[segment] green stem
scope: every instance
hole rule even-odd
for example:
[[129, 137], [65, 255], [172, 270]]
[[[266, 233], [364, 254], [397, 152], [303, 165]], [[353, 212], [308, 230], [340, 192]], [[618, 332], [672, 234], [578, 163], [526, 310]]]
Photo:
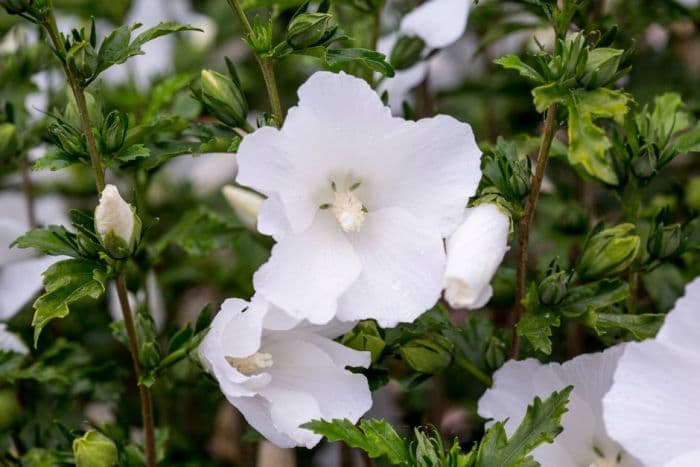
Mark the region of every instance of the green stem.
[[[121, 272], [118, 277], [116, 284], [118, 296], [121, 307], [126, 330], [127, 334], [129, 347], [137, 382], [141, 380], [142, 370], [138, 356], [138, 341], [130, 305], [128, 299], [128, 295], [126, 286], [125, 273]], [[157, 463], [155, 444], [155, 436], [152, 395], [151, 389], [141, 384], [138, 384], [144, 430], [146, 458], [148, 467], [155, 467]]]
[[493, 383], [491, 377], [482, 371], [469, 361], [466, 359], [461, 357], [455, 356], [455, 363], [461, 368], [468, 372], [486, 386], [491, 387]]
[[61, 57], [61, 63], [69, 85], [75, 98], [77, 108], [83, 129], [85, 133], [87, 148], [96, 181], [96, 186], [99, 193], [103, 192], [105, 185], [105, 173], [101, 163], [101, 158], [97, 146], [90, 122], [84, 91], [73, 74], [65, 61], [66, 50], [57, 28], [52, 2], [50, 2], [49, 13], [42, 24], [46, 30], [54, 47], [59, 53]]
[[[256, 52], [255, 56], [261, 70], [266, 87], [270, 102], [273, 116], [278, 127], [282, 125], [284, 117], [274, 72], [274, 63], [270, 58], [260, 57]], [[240, 5], [237, 0], [227, 0], [230, 6], [239, 19], [245, 33], [249, 37], [254, 33], [251, 25], [247, 18], [243, 9]]]
[[516, 277], [516, 292], [510, 355], [512, 359], [517, 359], [520, 351], [521, 339], [517, 332], [516, 327], [524, 312], [524, 304], [522, 303], [525, 293], [527, 271], [530, 228], [534, 215], [536, 205], [549, 156], [556, 125], [557, 104], [551, 104], [546, 112], [545, 126], [538, 154], [530, 191], [519, 225], [519, 250]]

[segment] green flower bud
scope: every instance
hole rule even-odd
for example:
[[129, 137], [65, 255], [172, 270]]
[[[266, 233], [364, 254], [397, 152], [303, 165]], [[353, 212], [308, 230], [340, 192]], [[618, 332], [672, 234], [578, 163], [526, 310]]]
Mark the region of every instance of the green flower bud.
[[137, 241], [141, 234], [141, 222], [133, 207], [125, 202], [114, 185], [107, 185], [101, 195], [99, 203], [95, 211], [94, 219], [96, 232], [101, 243], [107, 252], [116, 259], [122, 259], [128, 257], [135, 249]]
[[201, 99], [206, 108], [219, 120], [229, 126], [236, 127], [240, 127], [245, 126], [248, 109], [247, 101], [238, 86], [228, 77], [215, 71], [209, 70], [202, 70], [201, 75]]
[[155, 341], [151, 341], [146, 343], [142, 345], [139, 351], [139, 360], [143, 367], [147, 369], [156, 367], [161, 360], [160, 349]]
[[525, 196], [529, 193], [530, 189], [531, 177], [529, 171], [525, 170], [516, 170], [508, 177], [508, 185], [511, 191], [517, 198], [521, 198]]
[[650, 179], [657, 171], [657, 158], [653, 151], [645, 151], [638, 157], [632, 161], [632, 171], [634, 175], [641, 179]]
[[359, 322], [354, 329], [343, 337], [342, 343], [351, 348], [360, 351], [370, 351], [372, 358], [372, 362], [376, 362], [381, 355], [385, 347], [385, 343], [379, 332], [376, 323], [370, 320]]
[[547, 305], [557, 305], [564, 299], [568, 291], [569, 275], [566, 271], [560, 271], [549, 275], [538, 285], [538, 295], [541, 303]]
[[56, 145], [67, 154], [76, 157], [86, 156], [86, 151], [82, 136], [71, 128], [58, 123], [52, 123], [47, 129], [49, 137], [55, 145]]
[[73, 45], [67, 53], [66, 58], [69, 67], [79, 80], [86, 80], [92, 78], [97, 69], [97, 55], [94, 48], [86, 41], [82, 41]]
[[441, 335], [432, 335], [428, 337], [414, 339], [402, 347], [399, 352], [404, 361], [413, 369], [419, 372], [427, 374], [435, 374], [445, 369], [450, 363], [452, 359], [452, 344]]
[[662, 259], [671, 257], [678, 251], [682, 241], [683, 234], [682, 229], [680, 224], [674, 224], [669, 226], [659, 225], [655, 225], [649, 237], [647, 244], [647, 249], [652, 257]]
[[618, 274], [628, 268], [637, 256], [640, 246], [640, 237], [633, 233], [636, 227], [632, 224], [623, 224], [603, 230], [593, 235], [588, 241], [581, 256], [577, 271], [583, 279], [595, 279]]
[[623, 52], [622, 50], [610, 48], [597, 48], [588, 52], [584, 73], [580, 81], [586, 86], [591, 88], [604, 86], [610, 83], [615, 77], [619, 67]]
[[15, 125], [8, 123], [0, 123], [0, 160], [6, 160], [16, 155], [19, 150], [19, 143]]
[[13, 427], [20, 417], [22, 412], [20, 405], [18, 401], [16, 392], [11, 389], [2, 389], [0, 392], [0, 433], [1, 433]]
[[289, 24], [287, 31], [286, 38], [287, 43], [295, 50], [300, 50], [319, 45], [333, 33], [335, 28], [332, 24], [332, 15], [325, 13], [302, 13], [293, 18]]
[[397, 41], [392, 50], [390, 57], [390, 62], [395, 70], [405, 70], [416, 64], [420, 59], [426, 43], [419, 37], [411, 36], [402, 36]]
[[98, 431], [90, 430], [84, 436], [73, 441], [73, 451], [75, 458], [76, 467], [112, 467], [116, 465], [118, 461], [118, 453], [116, 445], [113, 441]]
[[486, 349], [485, 356], [486, 362], [489, 367], [493, 369], [500, 368], [506, 360], [506, 354], [504, 342], [493, 335], [489, 341]]
[[123, 146], [128, 127], [128, 117], [122, 112], [115, 110], [107, 115], [103, 124], [101, 133], [104, 149], [106, 153], [113, 153], [118, 151]]

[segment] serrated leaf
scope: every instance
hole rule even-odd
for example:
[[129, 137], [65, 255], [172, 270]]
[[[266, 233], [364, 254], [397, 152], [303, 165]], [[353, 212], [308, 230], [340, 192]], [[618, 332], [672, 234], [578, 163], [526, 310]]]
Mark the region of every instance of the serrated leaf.
[[75, 235], [68, 231], [62, 226], [52, 225], [46, 228], [34, 229], [29, 231], [14, 241], [10, 247], [27, 248], [31, 248], [48, 255], [53, 256], [64, 256], [79, 257], [75, 241]]
[[540, 351], [548, 355], [551, 354], [552, 348], [551, 335], [552, 337], [552, 327], [560, 327], [560, 320], [558, 316], [551, 312], [538, 312], [526, 312], [516, 326], [517, 333], [528, 340], [535, 350]]
[[129, 162], [141, 158], [146, 158], [150, 156], [150, 151], [145, 145], [141, 144], [135, 144], [130, 146], [122, 148], [114, 157], [118, 160], [122, 162]]
[[65, 168], [80, 162], [81, 161], [64, 152], [57, 147], [53, 146], [48, 149], [42, 157], [35, 162], [32, 166], [33, 171], [49, 170], [54, 171]]
[[81, 259], [70, 259], [56, 262], [43, 273], [43, 280], [46, 293], [40, 296], [34, 303], [35, 312], [32, 323], [35, 329], [34, 337], [35, 346], [42, 330], [51, 319], [62, 318], [68, 315], [70, 304], [87, 297], [97, 299], [104, 293], [105, 283], [101, 280], [106, 274], [104, 265], [99, 262]]
[[523, 62], [517, 55], [506, 55], [494, 61], [494, 63], [504, 68], [516, 71], [523, 77], [537, 84], [543, 83], [544, 79], [533, 67]]
[[378, 52], [372, 50], [359, 48], [339, 49], [325, 49], [324, 62], [332, 69], [338, 66], [348, 63], [358, 63], [371, 70], [380, 73], [385, 76], [392, 77], [396, 74], [393, 68], [386, 60], [386, 56]]
[[625, 300], [629, 295], [629, 284], [616, 279], [612, 280], [605, 279], [570, 289], [563, 301], [557, 307], [559, 312], [568, 317], [576, 317], [581, 316], [589, 312], [595, 312], [606, 308], [614, 304]]
[[637, 315], [616, 313], [597, 313], [593, 326], [598, 334], [604, 334], [611, 330], [625, 330], [630, 332], [638, 340], [654, 337], [663, 323], [665, 314], [641, 314]]
[[404, 440], [399, 436], [390, 424], [383, 420], [373, 419], [363, 419], [360, 423], [360, 427], [364, 433], [368, 441], [379, 450], [394, 464], [399, 464], [405, 461], [408, 455]]
[[503, 422], [498, 422], [491, 426], [480, 443], [476, 456], [476, 467], [531, 467], [539, 464], [528, 454], [538, 446], [546, 442], [552, 442], [563, 430], [560, 421], [567, 408], [566, 408], [573, 386], [569, 386], [561, 391], [552, 393], [548, 398], [543, 401], [537, 396], [528, 408], [522, 422], [510, 438], [507, 437]]

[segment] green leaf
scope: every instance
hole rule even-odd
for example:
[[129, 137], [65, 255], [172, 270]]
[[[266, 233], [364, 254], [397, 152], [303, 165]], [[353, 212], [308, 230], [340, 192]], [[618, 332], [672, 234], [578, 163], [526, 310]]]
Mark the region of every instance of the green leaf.
[[337, 49], [324, 49], [325, 55], [323, 58], [326, 64], [332, 69], [347, 63], [358, 63], [371, 70], [380, 73], [385, 76], [392, 78], [395, 74], [393, 67], [386, 61], [386, 56], [378, 52], [372, 50], [359, 48]]
[[611, 143], [603, 129], [595, 124], [594, 120], [598, 118], [612, 118], [620, 121], [628, 111], [628, 105], [629, 97], [621, 91], [601, 88], [589, 91], [579, 90], [573, 92], [570, 98], [565, 99], [569, 114], [568, 125], [569, 149], [568, 154], [570, 164], [581, 166], [586, 173], [595, 178], [611, 185], [617, 185], [619, 181], [615, 172], [606, 155], [606, 151], [611, 147]]
[[516, 327], [517, 333], [528, 340], [535, 350], [540, 351], [548, 355], [552, 353], [552, 344], [551, 340], [552, 332], [551, 327], [560, 327], [560, 318], [555, 314], [551, 312], [546, 312], [532, 311], [524, 314], [522, 318], [518, 323]]
[[62, 318], [68, 315], [70, 304], [86, 297], [97, 299], [104, 293], [105, 287], [104, 278], [106, 274], [105, 266], [99, 262], [81, 259], [68, 259], [53, 264], [43, 275], [43, 280], [46, 292], [34, 302], [35, 313], [32, 323], [35, 329], [34, 336], [35, 347], [43, 327], [53, 319]]
[[150, 151], [145, 145], [141, 144], [136, 144], [126, 147], [122, 148], [115, 156], [116, 159], [122, 162], [127, 162], [135, 160], [141, 158], [146, 158], [150, 156]]
[[159, 37], [170, 34], [185, 31], [193, 31], [204, 32], [200, 29], [189, 25], [183, 25], [173, 21], [166, 21], [154, 26], [139, 34], [129, 46], [129, 48], [131, 55], [143, 54], [140, 48], [146, 43], [151, 41]]
[[532, 90], [533, 101], [538, 112], [543, 113], [551, 104], [560, 103], [566, 103], [571, 93], [570, 89], [563, 88], [557, 83], [552, 83], [537, 87]]
[[62, 226], [52, 225], [43, 229], [35, 229], [31, 230], [15, 240], [10, 247], [28, 248], [32, 248], [47, 255], [54, 256], [65, 256], [78, 257], [79, 255], [75, 241], [75, 235], [68, 231]]
[[387, 457], [392, 464], [409, 465], [409, 455], [406, 441], [399, 436], [388, 422], [379, 419], [361, 420], [359, 428], [347, 419], [336, 419], [331, 421], [316, 420], [306, 423], [300, 426], [326, 437], [331, 442], [342, 441], [349, 446], [363, 450], [372, 458]]
[[161, 252], [170, 244], [175, 244], [192, 256], [205, 256], [215, 250], [231, 246], [231, 242], [241, 231], [245, 231], [245, 227], [234, 219], [225, 217], [200, 206], [185, 213], [181, 221], [176, 225], [165, 235], [157, 241], [154, 247], [155, 252]]
[[563, 430], [560, 421], [563, 415], [567, 411], [566, 407], [573, 387], [569, 386], [561, 391], [552, 393], [548, 398], [543, 401], [537, 396], [527, 409], [524, 419], [509, 439], [506, 434], [503, 422], [497, 422], [488, 430], [481, 442], [476, 455], [476, 467], [509, 467], [538, 466], [537, 462], [528, 454], [541, 444], [547, 442], [551, 443]]
[[46, 153], [31, 166], [33, 171], [49, 170], [54, 171], [62, 169], [78, 163], [80, 162], [80, 160], [64, 152], [56, 146], [52, 146], [45, 152]]
[[613, 313], [598, 313], [594, 319], [593, 327], [599, 335], [604, 334], [609, 331], [622, 329], [630, 332], [638, 340], [654, 337], [663, 323], [665, 314], [641, 314], [637, 315]]
[[523, 77], [537, 84], [544, 83], [544, 78], [535, 69], [525, 63], [516, 55], [506, 55], [494, 61], [497, 64], [506, 69], [515, 70]]
[[590, 312], [596, 312], [626, 299], [630, 293], [628, 284], [617, 279], [613, 280], [605, 279], [570, 289], [565, 298], [557, 307], [559, 312], [568, 317], [578, 317]]

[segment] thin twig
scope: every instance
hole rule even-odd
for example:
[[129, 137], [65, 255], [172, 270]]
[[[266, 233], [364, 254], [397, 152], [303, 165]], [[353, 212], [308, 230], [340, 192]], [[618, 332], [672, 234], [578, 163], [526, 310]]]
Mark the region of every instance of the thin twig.
[[519, 251], [516, 278], [516, 292], [510, 355], [512, 359], [517, 359], [520, 349], [521, 339], [517, 332], [516, 327], [522, 316], [524, 311], [523, 299], [525, 294], [525, 290], [528, 262], [529, 237], [531, 224], [534, 216], [535, 208], [539, 194], [555, 131], [557, 105], [553, 104], [548, 107], [546, 114], [545, 126], [538, 154], [530, 191], [519, 225]]
[[[132, 314], [129, 304], [125, 278], [125, 273], [121, 272], [118, 277], [116, 284], [118, 296], [121, 307], [128, 339], [128, 342], [134, 368], [134, 372], [138, 383], [140, 380], [142, 372], [138, 357], [138, 341]], [[156, 466], [156, 457], [154, 429], [153, 407], [151, 389], [141, 384], [138, 384], [141, 406], [142, 418], [144, 426], [145, 446], [148, 467], [152, 467]]]
[[[273, 115], [277, 126], [281, 126], [284, 120], [284, 116], [278, 91], [274, 71], [274, 63], [270, 58], [260, 57], [256, 52], [255, 56], [261, 70], [268, 94]], [[227, 0], [230, 6], [237, 16], [247, 37], [251, 37], [253, 33], [253, 29], [242, 8], [237, 0]]]

